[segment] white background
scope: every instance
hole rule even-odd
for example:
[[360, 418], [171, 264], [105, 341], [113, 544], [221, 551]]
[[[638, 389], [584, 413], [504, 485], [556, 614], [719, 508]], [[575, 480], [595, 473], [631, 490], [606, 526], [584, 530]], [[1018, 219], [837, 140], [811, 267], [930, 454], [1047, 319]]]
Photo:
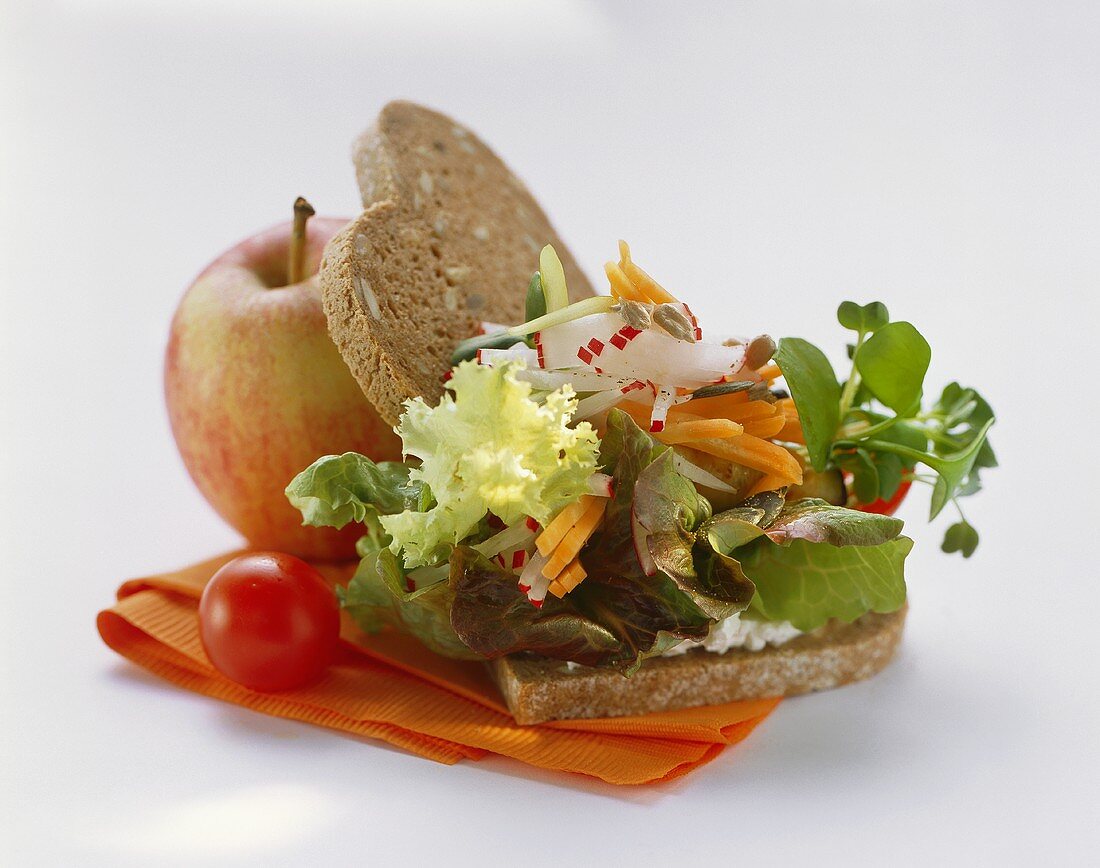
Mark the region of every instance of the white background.
[[[2, 212], [0, 590], [0, 852], [13, 864], [171, 863], [307, 864], [632, 864], [684, 861], [726, 864], [1075, 864], [1095, 860], [1098, 788], [1096, 431], [1096, 299], [1100, 286], [1100, 18], [1093, 3], [733, 3], [715, 7], [629, 3], [387, 3], [75, 0], [4, 8]], [[616, 789], [495, 759], [446, 768], [384, 746], [262, 716], [182, 692], [128, 665], [99, 643], [93, 619], [122, 579], [184, 564], [237, 543], [199, 497], [177, 459], [162, 404], [160, 368], [170, 314], [190, 278], [223, 247], [287, 215], [294, 195], [306, 194], [322, 213], [353, 215], [357, 206], [348, 145], [388, 98], [409, 97], [445, 110], [483, 135], [531, 185], [592, 276], [624, 236], [649, 270], [731, 331], [803, 335], [843, 355], [833, 311], [841, 298], [884, 299], [895, 316], [915, 320], [934, 346], [930, 384], [958, 377], [982, 388], [1001, 416], [992, 436], [1003, 465], [968, 509], [983, 541], [970, 562], [937, 551], [943, 525], [926, 527], [924, 500], [909, 502], [911, 615], [901, 659], [871, 683], [788, 702], [747, 741], [683, 781], [652, 789]]]

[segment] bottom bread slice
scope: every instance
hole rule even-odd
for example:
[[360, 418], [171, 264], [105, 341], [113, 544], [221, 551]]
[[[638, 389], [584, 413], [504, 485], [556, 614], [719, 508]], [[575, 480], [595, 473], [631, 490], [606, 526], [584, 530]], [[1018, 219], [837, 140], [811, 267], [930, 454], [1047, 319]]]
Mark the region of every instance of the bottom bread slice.
[[493, 677], [517, 723], [535, 724], [553, 720], [627, 716], [749, 699], [794, 695], [833, 688], [875, 675], [892, 659], [901, 637], [907, 609], [885, 614], [868, 613], [850, 624], [831, 622], [818, 630], [802, 635], [781, 646], [752, 651], [737, 648], [718, 655], [698, 648], [679, 656], [651, 658], [629, 679], [614, 670], [585, 667], [572, 668], [560, 661], [526, 655], [514, 655], [489, 662]]

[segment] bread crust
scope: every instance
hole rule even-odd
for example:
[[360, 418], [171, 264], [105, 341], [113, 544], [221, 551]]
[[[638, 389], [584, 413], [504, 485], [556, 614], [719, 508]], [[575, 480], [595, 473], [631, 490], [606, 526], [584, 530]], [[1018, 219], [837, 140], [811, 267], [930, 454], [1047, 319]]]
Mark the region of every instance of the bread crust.
[[395, 425], [405, 400], [419, 395], [431, 403], [439, 398], [452, 351], [459, 341], [479, 332], [482, 320], [512, 325], [523, 320], [526, 287], [544, 244], [553, 243], [564, 265], [573, 300], [594, 295], [593, 288], [527, 188], [475, 134], [446, 116], [410, 102], [392, 102], [384, 107], [374, 126], [358, 137], [352, 152], [365, 211], [328, 244], [321, 270], [321, 284], [330, 333], [361, 388], [387, 422]]
[[907, 607], [888, 614], [868, 613], [850, 624], [832, 622], [813, 632], [801, 635], [781, 646], [752, 651], [736, 648], [719, 655], [698, 648], [679, 656], [648, 659], [637, 673], [627, 678], [613, 670], [584, 667], [573, 671], [563, 662], [520, 654], [489, 662], [493, 677], [518, 724], [535, 724], [553, 720], [631, 716], [741, 700], [793, 695], [829, 689], [870, 677], [883, 669], [893, 657], [902, 636]]

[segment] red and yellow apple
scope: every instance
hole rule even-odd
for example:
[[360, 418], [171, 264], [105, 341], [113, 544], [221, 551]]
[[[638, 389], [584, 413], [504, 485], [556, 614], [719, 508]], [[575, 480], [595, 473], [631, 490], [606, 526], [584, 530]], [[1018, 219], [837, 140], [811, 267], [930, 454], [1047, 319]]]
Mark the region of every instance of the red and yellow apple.
[[346, 220], [320, 217], [305, 225], [312, 208], [299, 199], [294, 222], [277, 225], [236, 245], [213, 261], [187, 290], [173, 318], [165, 361], [165, 391], [171, 427], [183, 460], [195, 483], [214, 509], [255, 547], [280, 550], [308, 558], [334, 559], [354, 556], [354, 543], [363, 530], [354, 526], [342, 530], [302, 527], [300, 514], [285, 499], [284, 488], [294, 476], [321, 455], [357, 451], [377, 460], [392, 460], [400, 457], [400, 441], [368, 402], [328, 335], [317, 273], [325, 243], [346, 225]]

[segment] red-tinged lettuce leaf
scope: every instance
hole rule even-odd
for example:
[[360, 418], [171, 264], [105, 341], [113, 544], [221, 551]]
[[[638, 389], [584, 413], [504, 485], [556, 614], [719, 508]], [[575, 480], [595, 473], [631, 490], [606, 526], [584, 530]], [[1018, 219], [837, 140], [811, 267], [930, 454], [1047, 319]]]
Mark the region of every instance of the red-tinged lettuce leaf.
[[887, 542], [875, 545], [828, 545], [795, 538], [785, 545], [777, 545], [763, 537], [737, 552], [743, 570], [757, 587], [750, 608], [765, 620], [788, 621], [803, 632], [817, 629], [833, 618], [850, 622], [870, 611], [883, 613], [898, 610], [905, 602], [904, 560], [913, 546], [908, 537], [898, 537]]
[[822, 499], [806, 498], [786, 504], [766, 530], [767, 537], [774, 543], [786, 545], [795, 540], [802, 540], [812, 543], [825, 543], [835, 546], [877, 546], [895, 539], [902, 530], [903, 521], [894, 517], [853, 510], [829, 504]]
[[659, 655], [684, 639], [702, 640], [708, 635], [713, 620], [695, 604], [691, 596], [681, 591], [669, 576], [658, 573], [653, 576], [606, 578], [599, 580], [587, 579], [566, 597], [581, 613], [608, 630], [618, 641], [618, 650], [602, 664], [617, 667], [626, 675], [634, 674], [646, 658]]
[[451, 555], [449, 585], [453, 600], [450, 611], [450, 622], [455, 633], [468, 648], [487, 658], [495, 658], [516, 652], [532, 652], [542, 656], [596, 666], [608, 664], [620, 654], [620, 642], [609, 630], [577, 611], [569, 598], [561, 601], [549, 595], [542, 608], [536, 608], [518, 588], [515, 575], [504, 570], [471, 548], [459, 545]]
[[654, 459], [669, 450], [639, 428], [630, 416], [614, 408], [608, 413], [605, 433], [601, 441], [600, 456], [600, 468], [614, 477], [614, 493], [608, 505], [600, 530], [582, 552], [581, 559], [589, 577], [644, 577], [644, 572], [635, 555], [631, 519], [636, 481], [641, 473]]
[[661, 653], [686, 638], [704, 639], [712, 622], [666, 577], [587, 579], [562, 600], [549, 596], [541, 609], [534, 607], [516, 585], [516, 577], [467, 547], [458, 547], [452, 557], [450, 583], [454, 598], [450, 618], [456, 634], [471, 648], [489, 659], [522, 651], [591, 666], [614, 667], [628, 675], [636, 671], [646, 657]]
[[[659, 457], [641, 472], [635, 486], [634, 510], [636, 518], [649, 533], [648, 547], [655, 564], [697, 608], [712, 619], [722, 619], [744, 610], [751, 600], [754, 589], [736, 561], [714, 547], [709, 538], [711, 532], [720, 532], [712, 523], [707, 529], [710, 518], [710, 503], [698, 493], [693, 483], [675, 470], [670, 454]], [[743, 509], [734, 520], [751, 525], [765, 516], [764, 509], [750, 506]]]

